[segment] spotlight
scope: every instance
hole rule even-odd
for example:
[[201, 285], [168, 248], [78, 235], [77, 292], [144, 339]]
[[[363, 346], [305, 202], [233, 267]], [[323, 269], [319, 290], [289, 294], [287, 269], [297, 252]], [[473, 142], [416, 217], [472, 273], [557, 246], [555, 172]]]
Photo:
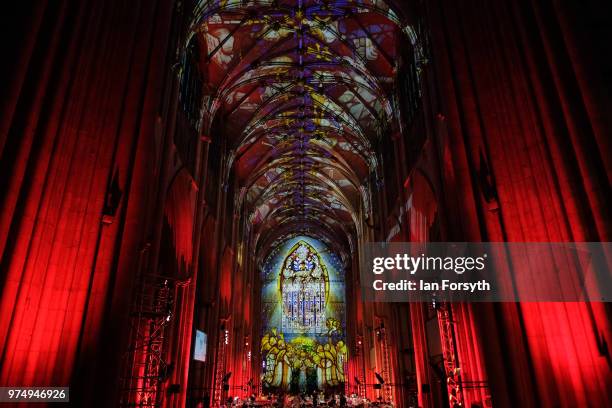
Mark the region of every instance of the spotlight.
[[375, 372], [375, 375], [377, 379], [381, 385], [385, 384], [385, 381], [381, 375], [377, 372]]

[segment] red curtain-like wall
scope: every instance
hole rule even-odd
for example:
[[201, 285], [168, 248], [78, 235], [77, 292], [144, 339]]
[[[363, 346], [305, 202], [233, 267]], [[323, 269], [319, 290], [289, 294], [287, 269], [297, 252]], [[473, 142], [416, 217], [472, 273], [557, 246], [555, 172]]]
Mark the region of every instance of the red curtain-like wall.
[[[582, 4], [542, 0], [506, 2], [477, 0], [460, 2], [439, 0], [427, 4], [431, 36], [433, 86], [429, 93], [430, 102], [444, 123], [436, 142], [442, 168], [440, 189], [449, 240], [517, 241], [521, 242], [606, 241], [610, 240], [610, 117], [602, 112], [610, 105], [610, 94], [602, 91], [610, 85], [603, 80], [609, 62], [593, 65], [599, 58], [605, 30], [597, 13], [604, 9], [596, 1]], [[610, 357], [606, 345], [611, 344], [610, 311], [605, 304], [544, 303], [526, 304], [473, 305], [473, 318], [481, 338], [485, 339], [485, 361], [494, 404], [504, 406], [605, 406], [610, 404]]]
[[153, 198], [161, 179], [160, 166], [161, 139], [159, 129], [162, 91], [166, 85], [168, 38], [174, 9], [172, 1], [120, 1], [88, 2], [62, 0], [15, 3], [4, 27], [9, 29], [4, 41], [11, 41], [3, 58], [3, 92], [0, 128], [0, 293], [0, 385], [72, 386], [71, 401], [88, 406], [116, 400], [117, 375], [131, 298], [131, 286], [153, 228], [145, 222], [159, 205]]

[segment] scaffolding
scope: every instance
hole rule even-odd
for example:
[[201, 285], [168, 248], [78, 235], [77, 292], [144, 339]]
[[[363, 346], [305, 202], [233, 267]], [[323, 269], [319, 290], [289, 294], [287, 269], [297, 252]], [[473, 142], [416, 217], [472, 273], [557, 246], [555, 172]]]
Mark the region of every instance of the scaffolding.
[[437, 309], [437, 314], [440, 332], [441, 343], [444, 362], [444, 366], [450, 407], [454, 408], [463, 407], [463, 402], [460, 380], [460, 369], [457, 361], [453, 322], [452, 320], [451, 305], [447, 303], [439, 303]]
[[356, 383], [357, 389], [357, 395], [362, 398], [366, 398], [366, 381], [364, 365], [364, 360], [362, 355], [363, 351], [363, 340], [361, 336], [357, 336], [356, 339], [355, 355], [356, 367], [354, 379]]
[[384, 324], [381, 320], [380, 326], [376, 328], [376, 338], [378, 341], [380, 353], [380, 359], [381, 369], [380, 376], [377, 372], [376, 374], [380, 387], [381, 397], [388, 402], [393, 402], [393, 370], [391, 364], [389, 348]]
[[215, 376], [214, 394], [213, 398], [214, 406], [218, 407], [225, 402], [223, 400], [224, 394], [224, 387], [226, 383], [226, 356], [227, 348], [229, 345], [229, 332], [225, 322], [221, 327], [220, 333], [218, 339]]
[[249, 336], [245, 336], [244, 355], [245, 353], [246, 358], [243, 362], [242, 369], [242, 377], [243, 381], [247, 381], [245, 385], [242, 390], [244, 398], [248, 398], [252, 394], [254, 385], [253, 386], [252, 369], [252, 357], [251, 344]]
[[129, 346], [123, 357], [122, 365], [121, 390], [119, 407], [158, 407], [162, 405], [163, 394], [161, 390], [162, 383], [170, 376], [171, 368], [164, 359], [167, 345], [167, 330], [172, 317], [175, 294], [175, 282], [167, 277], [144, 275], [136, 285], [136, 294], [131, 308], [130, 319], [130, 341]]
[[386, 333], [384, 327], [381, 327], [380, 332], [381, 342], [382, 356], [382, 375], [385, 382], [383, 386], [383, 397], [385, 401], [389, 402], [393, 402], [393, 396], [392, 381], [393, 377], [388, 343]]

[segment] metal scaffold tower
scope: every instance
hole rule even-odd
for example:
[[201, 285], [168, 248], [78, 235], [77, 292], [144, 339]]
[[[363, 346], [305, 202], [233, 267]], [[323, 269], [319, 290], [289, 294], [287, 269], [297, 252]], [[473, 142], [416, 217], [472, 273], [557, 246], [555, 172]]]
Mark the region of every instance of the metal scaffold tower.
[[457, 362], [453, 323], [452, 318], [451, 305], [447, 303], [440, 303], [437, 308], [437, 314], [440, 332], [441, 341], [446, 379], [449, 398], [449, 404], [451, 408], [463, 407], [463, 401], [459, 376], [460, 374], [460, 369]]
[[390, 359], [389, 345], [388, 344], [384, 323], [381, 321], [380, 326], [375, 329], [375, 334], [378, 345], [377, 348], [379, 357], [377, 357], [377, 362], [381, 364], [380, 369], [380, 373], [376, 372], [375, 373], [378, 383], [374, 386], [380, 389], [380, 397], [389, 402], [393, 402], [393, 388], [394, 384], [392, 383], [393, 375]]
[[133, 302], [130, 315], [130, 345], [123, 358], [123, 374], [121, 380], [122, 386], [120, 400], [120, 407], [161, 407], [163, 396], [161, 386], [164, 380], [168, 378], [171, 369], [164, 359], [167, 343], [166, 337], [169, 324], [172, 318], [175, 294], [175, 281], [162, 276], [144, 275], [136, 286], [136, 295]]
[[357, 394], [362, 398], [366, 398], [366, 380], [362, 352], [363, 354], [363, 340], [361, 336], [357, 336], [356, 341], [356, 351], [355, 355], [357, 363], [356, 374], [355, 379], [357, 383]]
[[390, 356], [388, 343], [386, 333], [384, 326], [381, 326], [380, 331], [380, 336], [382, 355], [382, 375], [386, 383], [383, 386], [383, 396], [385, 401], [391, 402], [393, 401], [392, 378], [392, 370], [390, 360]]
[[229, 345], [229, 331], [225, 324], [222, 324], [218, 339], [215, 375], [215, 381], [214, 396], [213, 400], [216, 407], [220, 406], [223, 402], [224, 388], [226, 376], [226, 356], [227, 348]]
[[250, 340], [248, 336], [246, 336], [245, 339], [244, 351], [245, 359], [243, 363], [242, 377], [243, 381], [247, 381], [242, 390], [243, 392], [243, 397], [247, 398], [251, 394], [253, 389], [252, 366], [252, 359], [251, 344]]

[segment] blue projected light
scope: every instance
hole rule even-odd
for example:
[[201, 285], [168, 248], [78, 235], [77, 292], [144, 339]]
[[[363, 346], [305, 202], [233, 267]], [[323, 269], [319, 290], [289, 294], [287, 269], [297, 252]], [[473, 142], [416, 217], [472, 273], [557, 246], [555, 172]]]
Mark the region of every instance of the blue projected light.
[[345, 323], [345, 292], [344, 271], [336, 256], [331, 254], [325, 245], [309, 237], [300, 236], [287, 241], [271, 253], [264, 265], [262, 272], [262, 301], [264, 320], [261, 350], [263, 358], [263, 386], [268, 389], [280, 389], [292, 392], [309, 392], [343, 386], [345, 365], [347, 353], [344, 335]]

